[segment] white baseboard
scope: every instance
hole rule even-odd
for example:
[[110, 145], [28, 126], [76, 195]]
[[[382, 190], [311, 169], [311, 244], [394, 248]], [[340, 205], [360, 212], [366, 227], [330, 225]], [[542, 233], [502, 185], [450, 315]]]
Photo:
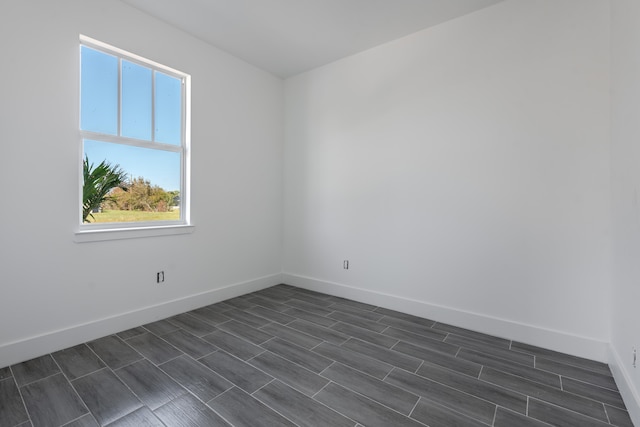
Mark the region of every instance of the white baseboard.
[[341, 284], [284, 272], [282, 276], [283, 283], [354, 300], [431, 319], [440, 322], [508, 339], [606, 363], [608, 362], [608, 343], [585, 337], [559, 331], [551, 330], [485, 315], [433, 304], [426, 302], [390, 294], [373, 291]]
[[612, 371], [617, 386], [624, 401], [632, 421], [635, 426], [640, 426], [640, 391], [634, 387], [630, 374], [626, 368], [619, 354], [612, 345], [609, 345], [609, 365]]
[[118, 332], [221, 301], [282, 283], [282, 274], [275, 274], [243, 282], [229, 285], [209, 291], [177, 299], [152, 306], [144, 307], [137, 310], [104, 318], [12, 342], [0, 345], [0, 368], [24, 361]]

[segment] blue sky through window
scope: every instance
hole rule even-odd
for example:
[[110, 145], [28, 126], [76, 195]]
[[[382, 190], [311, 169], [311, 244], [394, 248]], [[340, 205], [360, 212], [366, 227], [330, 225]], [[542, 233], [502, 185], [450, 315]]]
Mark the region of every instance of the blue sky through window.
[[156, 71], [155, 96], [156, 107], [155, 108], [155, 141], [160, 142], [177, 145], [181, 144], [181, 104], [182, 82], [178, 79]]
[[[121, 136], [138, 139], [176, 145], [181, 145], [182, 125], [182, 83], [180, 79], [123, 59], [121, 74]], [[82, 45], [81, 53], [81, 129], [118, 136], [118, 59], [114, 56]], [[84, 140], [84, 152], [95, 166], [105, 159], [113, 164], [118, 164], [132, 178], [142, 177], [167, 191], [180, 190], [181, 169], [180, 153], [93, 140]], [[152, 116], [155, 111], [155, 129], [152, 133]], [[155, 105], [152, 109], [152, 103], [155, 99]], [[155, 76], [155, 91], [153, 82]]]
[[82, 46], [81, 71], [81, 128], [87, 130], [115, 135], [117, 131], [118, 75], [118, 61], [116, 57]]
[[151, 140], [152, 136], [151, 131], [152, 123], [151, 119], [152, 103], [152, 70], [125, 60], [122, 60], [122, 136], [147, 140]]

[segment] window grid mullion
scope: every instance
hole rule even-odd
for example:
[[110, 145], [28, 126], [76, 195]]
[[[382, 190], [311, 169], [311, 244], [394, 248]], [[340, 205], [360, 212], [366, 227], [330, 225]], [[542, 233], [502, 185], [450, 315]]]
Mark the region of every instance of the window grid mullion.
[[121, 136], [105, 134], [88, 131], [80, 131], [81, 135], [84, 140], [88, 139], [93, 140], [111, 143], [138, 147], [171, 152], [176, 152], [183, 153], [184, 151], [183, 147], [176, 145], [152, 142], [151, 141], [132, 138]]
[[180, 171], [181, 177], [180, 198], [180, 221], [187, 221], [187, 218], [191, 215], [187, 211], [185, 200], [186, 196], [188, 167], [187, 163], [188, 159], [187, 135], [186, 134], [187, 129], [186, 127], [187, 113], [186, 77], [181, 77], [181, 145], [181, 152]]
[[117, 125], [118, 129], [117, 134], [118, 136], [122, 136], [122, 58], [118, 56], [118, 109], [117, 116], [118, 120]]
[[155, 136], [155, 93], [156, 77], [157, 71], [154, 69], [152, 69], [152, 80], [151, 103], [151, 141], [155, 142], [156, 141]]

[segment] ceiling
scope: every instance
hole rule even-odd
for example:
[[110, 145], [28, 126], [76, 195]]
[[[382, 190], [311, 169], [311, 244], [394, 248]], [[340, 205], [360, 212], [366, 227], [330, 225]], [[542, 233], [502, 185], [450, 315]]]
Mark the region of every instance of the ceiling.
[[288, 77], [458, 17], [492, 5], [504, 0], [121, 0], [144, 12], [168, 23], [279, 77]]

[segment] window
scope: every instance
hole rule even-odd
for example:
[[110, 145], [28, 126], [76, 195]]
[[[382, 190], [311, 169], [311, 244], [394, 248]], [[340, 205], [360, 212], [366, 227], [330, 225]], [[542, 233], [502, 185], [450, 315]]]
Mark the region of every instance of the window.
[[189, 79], [186, 74], [88, 38], [80, 37], [80, 132], [82, 140], [82, 184], [80, 194], [80, 235], [84, 232], [135, 229], [155, 229], [189, 225], [188, 170], [189, 163], [188, 136], [188, 99]]

